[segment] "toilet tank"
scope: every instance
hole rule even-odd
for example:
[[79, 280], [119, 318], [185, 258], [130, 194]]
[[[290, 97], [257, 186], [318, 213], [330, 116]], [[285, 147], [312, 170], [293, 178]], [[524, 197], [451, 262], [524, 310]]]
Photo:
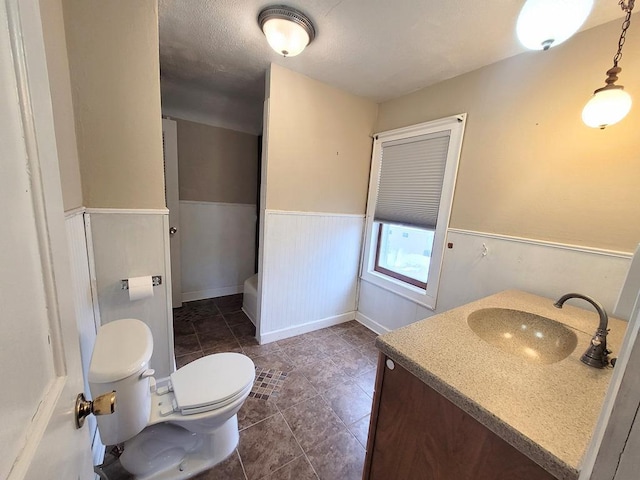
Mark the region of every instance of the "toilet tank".
[[115, 413], [96, 417], [102, 444], [113, 445], [130, 439], [139, 433], [147, 425], [150, 415], [151, 407], [150, 376], [153, 372], [148, 367], [153, 349], [153, 339], [149, 327], [138, 319], [122, 319], [105, 324], [99, 328], [89, 368], [88, 380], [92, 398], [95, 398], [104, 393], [116, 391]]

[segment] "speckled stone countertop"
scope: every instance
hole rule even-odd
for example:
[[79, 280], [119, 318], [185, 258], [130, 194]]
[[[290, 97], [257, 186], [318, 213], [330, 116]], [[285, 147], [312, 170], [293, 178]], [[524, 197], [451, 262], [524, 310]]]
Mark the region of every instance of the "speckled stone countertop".
[[[596, 369], [584, 365], [580, 359], [599, 323], [597, 313], [565, 304], [562, 309], [553, 308], [553, 300], [518, 291], [512, 290], [496, 294], [429, 318], [380, 336], [376, 341], [377, 348], [559, 479], [576, 480], [578, 476], [582, 459], [596, 424], [613, 369]], [[577, 348], [566, 358], [556, 363], [544, 365], [531, 363], [515, 355], [506, 353], [484, 341], [471, 330], [467, 323], [467, 316], [476, 310], [494, 307], [521, 310], [556, 320], [572, 328], [578, 336]], [[613, 351], [612, 358], [618, 355], [627, 323], [610, 317], [609, 324], [608, 348]]]

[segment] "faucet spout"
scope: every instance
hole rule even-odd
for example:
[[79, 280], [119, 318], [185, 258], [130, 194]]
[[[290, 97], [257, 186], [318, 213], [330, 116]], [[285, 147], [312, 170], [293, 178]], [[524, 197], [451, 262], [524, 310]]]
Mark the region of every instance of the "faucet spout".
[[581, 358], [582, 362], [590, 366], [597, 368], [605, 368], [609, 363], [608, 355], [612, 352], [607, 349], [606, 341], [606, 337], [608, 333], [608, 316], [605, 310], [601, 304], [589, 296], [577, 293], [567, 293], [559, 298], [554, 304], [555, 307], [561, 309], [566, 301], [572, 298], [576, 298], [584, 300], [591, 304], [597, 310], [599, 317], [599, 326], [591, 340], [590, 345]]

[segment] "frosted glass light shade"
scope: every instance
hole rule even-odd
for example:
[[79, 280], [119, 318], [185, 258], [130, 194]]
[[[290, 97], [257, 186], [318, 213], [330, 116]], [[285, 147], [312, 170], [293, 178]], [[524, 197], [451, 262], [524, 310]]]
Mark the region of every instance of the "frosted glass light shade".
[[288, 57], [296, 56], [302, 52], [309, 43], [310, 38], [306, 30], [301, 26], [289, 20], [278, 18], [273, 18], [266, 21], [262, 28], [269, 44], [275, 51], [281, 55]]
[[627, 115], [631, 108], [632, 102], [631, 96], [621, 88], [608, 88], [596, 92], [591, 98], [585, 106], [582, 112], [582, 118], [584, 123], [590, 127], [603, 129], [607, 126], [612, 125], [620, 121]]
[[570, 38], [582, 25], [588, 16], [593, 6], [593, 0], [527, 0], [519, 15], [516, 28], [518, 38], [525, 47], [534, 50], [544, 50], [558, 45]]

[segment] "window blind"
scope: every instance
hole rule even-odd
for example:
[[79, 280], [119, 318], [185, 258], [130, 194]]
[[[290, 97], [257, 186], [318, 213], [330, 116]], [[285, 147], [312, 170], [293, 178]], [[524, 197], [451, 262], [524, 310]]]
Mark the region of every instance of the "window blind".
[[381, 169], [378, 184], [378, 192], [374, 218], [377, 222], [393, 223], [431, 229], [435, 229], [439, 207], [450, 137], [450, 130], [382, 143]]

